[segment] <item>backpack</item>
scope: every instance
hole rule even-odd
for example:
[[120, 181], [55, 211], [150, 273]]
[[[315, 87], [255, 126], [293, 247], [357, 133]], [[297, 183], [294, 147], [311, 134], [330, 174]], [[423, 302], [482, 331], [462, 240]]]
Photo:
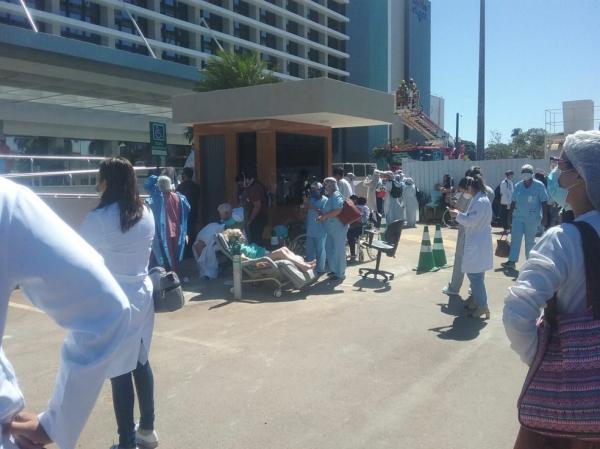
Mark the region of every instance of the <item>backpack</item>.
[[[499, 184], [494, 191], [495, 197], [496, 198], [501, 198], [501, 184]], [[504, 182], [503, 180], [502, 182]]]
[[402, 193], [403, 189], [402, 184], [400, 181], [396, 180], [392, 180], [392, 186], [390, 192], [390, 196], [393, 198], [397, 199], [402, 197]]

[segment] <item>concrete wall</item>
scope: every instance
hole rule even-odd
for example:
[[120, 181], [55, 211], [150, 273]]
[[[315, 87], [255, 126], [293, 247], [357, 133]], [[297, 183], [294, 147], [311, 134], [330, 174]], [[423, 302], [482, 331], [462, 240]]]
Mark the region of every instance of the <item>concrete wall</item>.
[[430, 104], [429, 115], [432, 121], [436, 124], [443, 129], [444, 127], [445, 100], [441, 97], [432, 95], [430, 97]]

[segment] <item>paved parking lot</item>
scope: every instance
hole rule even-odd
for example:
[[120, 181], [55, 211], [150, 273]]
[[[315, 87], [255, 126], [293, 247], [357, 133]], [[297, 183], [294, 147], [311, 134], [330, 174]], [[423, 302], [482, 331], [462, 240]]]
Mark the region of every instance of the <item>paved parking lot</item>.
[[[417, 276], [412, 270], [417, 263], [422, 227], [404, 232], [396, 259], [383, 258], [382, 265], [399, 276], [388, 285], [359, 279], [356, 266], [351, 268], [344, 284], [319, 283], [306, 292], [273, 297], [271, 288], [246, 289], [243, 301], [233, 301], [222, 279], [205, 284], [194, 282], [188, 285], [189, 303], [180, 312], [157, 316], [151, 358], [156, 380], [157, 425], [162, 448], [253, 449], [359, 449], [394, 448], [503, 449], [511, 446], [517, 429], [516, 401], [526, 370], [510, 349], [501, 323], [502, 300], [511, 280], [501, 272], [488, 273], [487, 282], [492, 318], [488, 322], [462, 317], [462, 304], [439, 293], [451, 274], [449, 269]], [[45, 316], [34, 310], [17, 291], [12, 299], [4, 343], [6, 352], [15, 366], [30, 409], [40, 411], [49, 397], [57, 366], [58, 349], [64, 333]], [[79, 444], [82, 449], [105, 449], [117, 439], [108, 381]], [[451, 262], [456, 231], [444, 232], [447, 253]]]

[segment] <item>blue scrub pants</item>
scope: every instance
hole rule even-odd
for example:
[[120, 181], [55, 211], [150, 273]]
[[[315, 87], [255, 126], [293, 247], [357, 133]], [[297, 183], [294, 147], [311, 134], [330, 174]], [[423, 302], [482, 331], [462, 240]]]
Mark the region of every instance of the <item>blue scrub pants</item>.
[[470, 282], [472, 294], [473, 298], [477, 304], [480, 308], [487, 307], [487, 294], [484, 282], [485, 272], [480, 273], [467, 273], [467, 276]]
[[345, 271], [347, 263], [346, 258], [346, 251], [345, 247], [347, 236], [347, 231], [348, 227], [344, 225], [336, 217], [326, 221], [326, 256], [329, 269], [335, 276], [341, 279], [345, 279]]
[[312, 237], [308, 236], [306, 242], [306, 260], [309, 261], [316, 260], [317, 262], [316, 269], [318, 273], [322, 273], [326, 272], [326, 251], [325, 247], [326, 243], [326, 235], [318, 237]]
[[527, 259], [529, 254], [535, 243], [535, 237], [540, 223], [540, 219], [529, 219], [513, 218], [511, 236], [511, 247], [509, 257], [509, 262], [518, 262], [523, 236], [525, 237], [525, 253]]

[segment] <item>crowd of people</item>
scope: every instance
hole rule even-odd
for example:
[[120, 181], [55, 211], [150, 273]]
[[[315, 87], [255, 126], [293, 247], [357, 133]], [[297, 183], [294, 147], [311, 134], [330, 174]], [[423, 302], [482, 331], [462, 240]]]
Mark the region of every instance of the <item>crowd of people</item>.
[[[171, 176], [157, 176], [146, 183], [151, 198], [145, 203], [141, 200], [133, 167], [125, 158], [110, 158], [101, 163], [97, 179], [100, 202], [86, 217], [78, 234], [66, 225], [31, 191], [0, 177], [0, 221], [2, 245], [9, 255], [27, 254], [22, 263], [8, 263], [8, 257], [0, 260], [0, 300], [4, 306], [0, 324], [4, 330], [8, 299], [18, 285], [35, 304], [68, 331], [60, 356], [60, 372], [48, 409], [39, 416], [23, 411], [24, 403], [12, 365], [0, 351], [3, 429], [1, 440], [3, 448], [39, 449], [54, 441], [63, 449], [73, 449], [97, 398], [104, 380], [110, 377], [119, 442], [114, 449], [158, 446], [158, 437], [154, 422], [154, 381], [149, 359], [154, 321], [152, 286], [148, 274], [151, 257], [176, 269], [185, 245], [190, 206], [185, 196], [174, 190]], [[546, 355], [539, 353], [537, 322], [543, 309], [552, 310], [554, 327], [562, 324], [561, 318], [595, 314], [597, 298], [590, 275], [598, 271], [600, 242], [600, 131], [579, 132], [567, 137], [562, 154], [544, 183], [536, 179], [531, 165], [521, 167], [521, 181], [514, 184], [509, 170], [500, 189], [501, 203], [507, 210], [513, 234], [512, 247], [506, 269], [515, 268], [524, 235], [526, 260], [504, 303], [503, 322], [512, 347], [528, 365]], [[487, 185], [480, 167], [471, 167], [454, 187], [461, 196], [448, 207], [459, 227], [455, 264], [451, 282], [443, 291], [449, 295], [459, 294], [464, 274], [469, 278], [471, 294], [465, 305], [469, 316], [490, 318], [484, 274], [493, 268], [492, 221], [493, 190]], [[349, 197], [343, 171], [310, 185], [310, 197], [305, 200], [311, 255], [307, 261], [283, 247], [270, 253], [274, 258], [288, 260], [303, 270], [327, 270], [334, 279], [344, 279], [346, 267], [345, 243], [350, 228], [339, 220], [345, 201], [353, 197], [362, 214], [370, 215], [370, 208], [355, 193], [351, 182]], [[267, 250], [259, 245], [266, 207], [263, 188], [250, 176], [238, 177], [247, 214], [243, 226], [230, 205], [219, 205], [220, 223], [229, 241], [241, 242], [243, 257], [257, 258]], [[597, 442], [580, 440], [576, 429], [567, 435], [553, 436], [544, 428], [571, 419], [564, 412], [549, 425], [544, 410], [564, 407], [560, 400], [549, 394], [539, 412], [540, 430], [522, 427], [517, 437], [515, 449], [597, 447]], [[388, 224], [405, 219], [408, 199], [403, 196], [413, 183], [400, 172], [376, 172], [368, 182], [373, 199], [381, 198], [377, 192], [384, 192], [382, 210]], [[535, 234], [547, 215], [549, 201], [562, 208], [562, 225], [550, 227], [534, 245]], [[595, 368], [594, 360], [578, 359], [577, 351], [568, 356], [580, 366]], [[141, 420], [136, 426], [133, 411], [136, 392], [141, 412]], [[192, 250], [205, 250], [211, 243], [197, 237]], [[577, 338], [587, 338], [595, 327], [579, 328]], [[578, 383], [571, 386], [588, 392], [593, 385]], [[560, 365], [553, 382], [562, 382]], [[445, 179], [444, 188], [452, 188], [453, 181]], [[598, 424], [589, 414], [586, 423]], [[44, 223], [44, 232], [39, 232], [39, 223]]]

